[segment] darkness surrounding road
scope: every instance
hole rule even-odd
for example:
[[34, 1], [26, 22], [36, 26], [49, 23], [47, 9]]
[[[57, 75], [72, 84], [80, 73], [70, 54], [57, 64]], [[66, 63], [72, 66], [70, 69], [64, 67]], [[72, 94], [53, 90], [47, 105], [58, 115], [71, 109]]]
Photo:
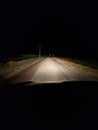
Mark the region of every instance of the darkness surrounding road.
[[[91, 129], [94, 130], [98, 130], [98, 82], [93, 82], [90, 80], [96, 80], [85, 72], [80, 70], [80, 68], [72, 65], [66, 63], [62, 63], [50, 58], [46, 58], [26, 68], [21, 69], [20, 72], [12, 76], [0, 77], [5, 83], [16, 83], [5, 87], [0, 88], [0, 129], [8, 129], [12, 130], [19, 129], [48, 130], [66, 130], [74, 130], [72, 129], [85, 130]], [[74, 0], [66, 1], [52, 1], [48, 0], [44, 1], [39, 0], [33, 1], [35, 0], [0, 0], [0, 62], [2, 58], [4, 62], [7, 57], [14, 57], [20, 54], [29, 54], [38, 55], [38, 45], [41, 44], [42, 46], [42, 55], [48, 56], [51, 54], [57, 57], [75, 58], [92, 61], [96, 63], [98, 62], [98, 49], [97, 45], [98, 41], [98, 17], [97, 10], [98, 6], [98, 1], [72, 1]], [[35, 84], [25, 87], [25, 82], [27, 82], [30, 81], [33, 83], [48, 83], [46, 84]], [[61, 82], [63, 81], [77, 81], [75, 82], [70, 82], [48, 84], [51, 82]], [[96, 70], [94, 72], [96, 75]], [[78, 80], [83, 80], [81, 82]], [[88, 82], [83, 82], [85, 80]]]
[[12, 0], [8, 1], [4, 0], [4, 2], [1, 2], [0, 7], [0, 12], [1, 10], [0, 17], [1, 21], [0, 22], [0, 31], [1, 35], [0, 40], [0, 56], [6, 57], [10, 55], [11, 56], [17, 55], [18, 54], [25, 53], [38, 54], [38, 44], [42, 44], [43, 45], [42, 50], [42, 54], [54, 54], [57, 56], [68, 56], [79, 58], [95, 60], [98, 60], [97, 43], [98, 43], [97, 32], [98, 25], [96, 21], [97, 20], [98, 20], [96, 13], [96, 4], [90, 1], [89, 2], [85, 1], [84, 2], [76, 1], [71, 1], [55, 2], [46, 1], [42, 2], [38, 0], [39, 1], [31, 1], [33, 0], [25, 1], [21, 0], [21, 1]]

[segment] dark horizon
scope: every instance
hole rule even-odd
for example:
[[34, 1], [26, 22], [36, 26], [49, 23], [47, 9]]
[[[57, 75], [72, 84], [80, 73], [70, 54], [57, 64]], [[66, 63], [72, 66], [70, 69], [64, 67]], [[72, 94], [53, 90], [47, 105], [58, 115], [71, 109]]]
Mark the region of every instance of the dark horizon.
[[[41, 44], [42, 46], [42, 54], [53, 54], [59, 56], [69, 56], [73, 57], [91, 59], [98, 60], [97, 55], [97, 41], [98, 43], [96, 29], [97, 25], [95, 19], [96, 21], [96, 16], [91, 13], [90, 8], [85, 3], [85, 7], [79, 3], [75, 4], [76, 3], [66, 3], [69, 5], [64, 6], [63, 3], [61, 7], [58, 2], [58, 7], [57, 9], [54, 5], [50, 10], [49, 5], [47, 5], [48, 2], [44, 3], [45, 4], [40, 3], [39, 4], [35, 3], [35, 4], [36, 5], [32, 7], [34, 3], [30, 1], [30, 3], [28, 2], [12, 2], [12, 1], [8, 3], [7, 2], [3, 2], [1, 7], [0, 8], [0, 9], [2, 13], [0, 14], [1, 20], [1, 26], [0, 24], [1, 30], [0, 29], [1, 34], [0, 43], [1, 43], [0, 50], [0, 55], [5, 57], [25, 53], [37, 54], [38, 52], [38, 45]], [[46, 3], [47, 6], [44, 6]]]

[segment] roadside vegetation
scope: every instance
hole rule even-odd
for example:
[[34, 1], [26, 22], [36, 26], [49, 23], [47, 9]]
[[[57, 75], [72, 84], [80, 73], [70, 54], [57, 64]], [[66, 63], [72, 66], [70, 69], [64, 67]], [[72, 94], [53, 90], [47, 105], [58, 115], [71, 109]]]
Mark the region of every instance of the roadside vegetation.
[[1, 57], [0, 62], [0, 76], [4, 76], [5, 75], [16, 71], [21, 68], [23, 68], [29, 65], [34, 61], [38, 59], [38, 55], [31, 55], [21, 54], [23, 55], [19, 55], [16, 57], [11, 57], [2, 59]]
[[93, 68], [98, 69], [98, 61], [92, 60], [87, 60], [75, 58], [63, 58], [66, 60], [76, 63], [81, 64], [85, 66], [87, 66]]
[[87, 61], [78, 59], [64, 58], [60, 59], [62, 58], [55, 58], [56, 60], [62, 63], [66, 64], [71, 67], [75, 67], [78, 68], [85, 73], [86, 73], [92, 76], [93, 77], [98, 80], [98, 63], [96, 62]]

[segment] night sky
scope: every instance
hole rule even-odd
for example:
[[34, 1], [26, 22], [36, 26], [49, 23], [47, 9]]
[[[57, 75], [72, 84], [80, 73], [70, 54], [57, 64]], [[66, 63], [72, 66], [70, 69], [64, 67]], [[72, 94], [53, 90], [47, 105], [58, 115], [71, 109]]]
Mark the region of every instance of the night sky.
[[42, 54], [53, 54], [57, 56], [69, 56], [78, 58], [97, 59], [97, 47], [96, 43], [98, 43], [97, 33], [97, 29], [98, 25], [96, 20], [97, 20], [96, 8], [97, 8], [95, 4], [88, 2], [72, 1], [68, 1], [64, 3], [60, 2], [51, 2], [47, 0], [45, 1], [35, 1], [37, 2], [29, 1], [20, 1], [16, 0], [10, 1], [3, 0], [1, 1], [0, 2], [0, 36], [0, 55], [6, 57], [10, 55], [11, 56], [18, 54], [25, 53], [38, 54], [38, 44], [42, 44]]

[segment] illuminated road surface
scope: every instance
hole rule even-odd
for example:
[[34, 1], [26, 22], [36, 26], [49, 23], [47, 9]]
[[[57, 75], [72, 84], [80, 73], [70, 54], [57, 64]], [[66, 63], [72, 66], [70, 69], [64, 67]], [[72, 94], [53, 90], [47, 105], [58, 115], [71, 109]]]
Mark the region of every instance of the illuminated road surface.
[[66, 81], [85, 81], [94, 80], [93, 78], [82, 71], [78, 68], [69, 66], [68, 64], [61, 63], [57, 61], [53, 58], [45, 58], [41, 60], [35, 64], [33, 64], [29, 67], [25, 68], [27, 69], [22, 70], [17, 74], [9, 78], [11, 83], [16, 83], [32, 81], [34, 83], [51, 83], [55, 82], [54, 83]]

